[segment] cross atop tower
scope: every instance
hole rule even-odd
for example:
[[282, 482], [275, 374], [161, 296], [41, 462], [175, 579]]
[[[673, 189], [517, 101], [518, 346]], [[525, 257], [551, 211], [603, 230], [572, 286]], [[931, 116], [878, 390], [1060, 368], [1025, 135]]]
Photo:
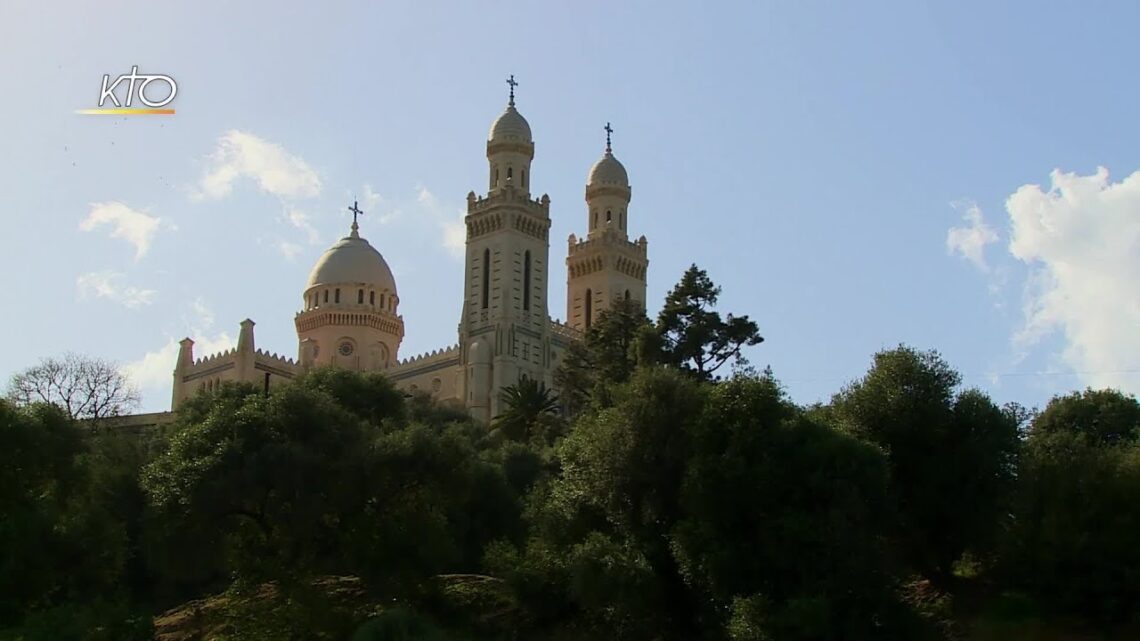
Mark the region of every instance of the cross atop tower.
[[514, 91], [515, 87], [519, 84], [514, 78], [512, 73], [506, 81], [510, 87], [509, 102], [509, 106], [513, 107], [515, 105], [514, 98]]
[[606, 132], [606, 152], [609, 153], [612, 151], [611, 146], [611, 135], [614, 130], [609, 122], [607, 122], [604, 128]]
[[359, 210], [358, 203], [355, 199], [352, 206], [347, 208], [353, 215], [352, 231], [355, 233], [358, 231], [358, 226], [357, 219], [358, 215], [364, 213], [363, 210]]

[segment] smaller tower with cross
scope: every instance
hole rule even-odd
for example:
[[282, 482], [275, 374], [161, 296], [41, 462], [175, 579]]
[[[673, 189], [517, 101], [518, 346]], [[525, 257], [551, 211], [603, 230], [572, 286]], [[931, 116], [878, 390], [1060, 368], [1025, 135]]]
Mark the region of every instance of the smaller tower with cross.
[[629, 241], [628, 222], [628, 207], [632, 196], [627, 171], [613, 154], [612, 141], [613, 127], [608, 121], [603, 129], [606, 135], [605, 152], [589, 171], [585, 195], [587, 206], [587, 238], [581, 241], [570, 235], [567, 263], [568, 279], [567, 302], [567, 320], [572, 327], [584, 331], [589, 328], [601, 312], [611, 306], [616, 299], [630, 299], [644, 305], [646, 292], [647, 242], [643, 235], [636, 241]]

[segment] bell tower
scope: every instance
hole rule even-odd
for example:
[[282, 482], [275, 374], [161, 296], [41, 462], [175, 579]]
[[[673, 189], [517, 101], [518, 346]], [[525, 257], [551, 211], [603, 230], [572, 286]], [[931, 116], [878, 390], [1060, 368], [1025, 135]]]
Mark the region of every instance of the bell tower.
[[626, 170], [612, 153], [612, 127], [606, 123], [606, 146], [602, 158], [595, 163], [589, 172], [585, 194], [587, 206], [587, 238], [581, 241], [572, 233], [568, 240], [567, 275], [567, 324], [580, 331], [586, 331], [602, 311], [618, 298], [631, 299], [646, 305], [647, 241], [643, 234], [636, 242], [628, 240], [628, 206], [632, 195]]
[[512, 75], [507, 81], [510, 91], [507, 109], [493, 122], [486, 145], [489, 174], [487, 194], [479, 197], [473, 191], [467, 195], [464, 303], [459, 328], [459, 344], [464, 372], [461, 394], [473, 417], [488, 421], [500, 413], [499, 392], [524, 377], [538, 379], [550, 386], [549, 320], [547, 291], [550, 216], [548, 195], [535, 199], [530, 196], [531, 166], [535, 151], [529, 124], [516, 109], [514, 91], [518, 84]]

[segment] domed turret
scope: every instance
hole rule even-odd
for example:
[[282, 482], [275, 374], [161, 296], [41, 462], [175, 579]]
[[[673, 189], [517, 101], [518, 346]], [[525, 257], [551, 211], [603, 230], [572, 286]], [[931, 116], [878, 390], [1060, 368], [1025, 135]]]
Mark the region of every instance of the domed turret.
[[360, 212], [355, 203], [351, 209], [354, 218], [350, 234], [336, 242], [320, 256], [309, 275], [305, 289], [303, 311], [297, 315], [295, 322], [301, 346], [301, 359], [311, 365], [334, 365], [356, 370], [384, 369], [394, 364], [404, 331], [402, 318], [397, 315], [399, 300], [392, 271], [381, 254], [365, 239], [360, 236], [356, 217]]
[[531, 130], [528, 122], [516, 109], [512, 102], [505, 111], [493, 123], [488, 136], [488, 143], [532, 143], [532, 138]]
[[608, 122], [605, 127], [606, 135], [606, 146], [602, 158], [595, 162], [588, 174], [585, 194], [588, 207], [588, 236], [609, 231], [624, 237], [627, 229], [626, 212], [631, 196], [628, 174], [623, 164], [613, 156], [611, 136], [613, 130]]
[[350, 235], [341, 239], [324, 252], [311, 270], [306, 289], [323, 285], [342, 284], [361, 284], [377, 290], [385, 290], [393, 294], [397, 291], [395, 281], [391, 271], [383, 256], [365, 239], [359, 236], [357, 224], [354, 224]]
[[489, 163], [489, 189], [492, 193], [502, 188], [513, 187], [529, 193], [529, 181], [530, 165], [534, 155], [534, 146], [531, 130], [528, 122], [515, 108], [514, 89], [518, 84], [512, 75], [507, 81], [510, 86], [509, 101], [506, 110], [492, 123], [487, 142], [487, 156]]
[[608, 148], [604, 155], [592, 167], [589, 173], [587, 183], [587, 187], [607, 185], [623, 187], [629, 187], [628, 174], [622, 163], [615, 158]]

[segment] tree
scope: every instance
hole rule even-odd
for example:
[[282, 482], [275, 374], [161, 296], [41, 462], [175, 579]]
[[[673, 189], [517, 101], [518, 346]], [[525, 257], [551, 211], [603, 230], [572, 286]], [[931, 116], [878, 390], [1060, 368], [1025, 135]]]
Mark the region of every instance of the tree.
[[7, 395], [14, 403], [21, 405], [42, 402], [58, 405], [73, 419], [96, 419], [128, 413], [140, 404], [140, 394], [113, 362], [67, 352], [62, 358], [49, 358], [42, 360], [39, 364], [14, 375], [9, 384]]
[[905, 346], [875, 354], [873, 366], [863, 378], [849, 385], [833, 399], [830, 411], [816, 414], [833, 417], [843, 429], [883, 448], [888, 453], [891, 476], [891, 493], [897, 516], [895, 534], [913, 568], [942, 583], [949, 579], [953, 565], [965, 550], [985, 548], [1002, 524], [1002, 516], [1008, 513], [1008, 503], [1015, 473], [1021, 412], [1015, 407], [999, 408], [984, 394], [974, 389], [956, 393], [961, 377], [934, 351], [922, 352]]
[[616, 386], [613, 406], [585, 415], [556, 449], [562, 470], [561, 476], [533, 496], [532, 539], [527, 545], [514, 580], [521, 585], [552, 586], [535, 591], [527, 607], [565, 617], [563, 601], [576, 610], [573, 615], [598, 633], [605, 629], [607, 638], [696, 638], [698, 604], [680, 574], [670, 547], [669, 531], [679, 518], [681, 485], [688, 451], [688, 424], [700, 415], [705, 391], [689, 377], [667, 368], [645, 368], [638, 370], [627, 384]]
[[681, 280], [667, 296], [664, 307], [658, 317], [656, 328], [662, 342], [662, 355], [665, 362], [694, 373], [699, 380], [710, 380], [723, 364], [741, 358], [742, 347], [756, 345], [763, 341], [754, 322], [747, 316], [735, 316], [730, 313], [724, 320], [714, 309], [722, 289], [713, 283], [706, 273], [694, 264], [686, 271]]
[[886, 563], [883, 535], [889, 523], [888, 466], [879, 448], [805, 419], [772, 379], [739, 377], [717, 386], [702, 384], [672, 368], [640, 368], [626, 384], [616, 386], [614, 405], [585, 415], [557, 448], [563, 474], [530, 495], [531, 536], [521, 551], [500, 550], [497, 564], [515, 587], [530, 617], [544, 629], [563, 627], [579, 630], [576, 638], [651, 639], [758, 639], [895, 638], [891, 567]]
[[[125, 566], [125, 529], [102, 504], [97, 479], [93, 480], [88, 439], [60, 407], [41, 403], [19, 408], [0, 398], [0, 550], [5, 551], [0, 557], [0, 630], [22, 622], [35, 628], [78, 616], [81, 610], [89, 621], [108, 614], [104, 608], [86, 609], [101, 599], [114, 597]], [[17, 638], [66, 638], [60, 635], [36, 635], [25, 629], [28, 635]]]
[[653, 360], [646, 352], [655, 350], [653, 327], [641, 304], [631, 299], [616, 299], [609, 308], [602, 310], [595, 322], [586, 331], [582, 339], [571, 344], [554, 374], [554, 380], [564, 407], [569, 415], [574, 416], [580, 413], [591, 399], [604, 407], [609, 401], [608, 391], [618, 384], [628, 381], [637, 366]]
[[902, 638], [900, 608], [892, 594], [893, 574], [883, 537], [889, 526], [888, 465], [880, 449], [812, 420], [790, 402], [774, 378], [766, 377], [740, 377], [712, 388], [704, 416], [692, 432], [692, 449], [681, 494], [684, 515], [672, 532], [673, 546], [684, 575], [708, 595], [718, 613], [731, 612], [731, 618], [716, 621], [736, 639], [865, 639]]
[[274, 580], [284, 590], [301, 589], [317, 575], [350, 574], [361, 577], [373, 593], [404, 598], [422, 588], [429, 576], [442, 571], [469, 572], [476, 569], [485, 542], [517, 533], [518, 501], [501, 472], [480, 458], [463, 425], [448, 426], [408, 424], [405, 409], [391, 399], [385, 379], [348, 372], [318, 372], [283, 385], [265, 397], [238, 386], [216, 393], [214, 407], [203, 413], [200, 406], [179, 417], [167, 450], [143, 470], [142, 483], [152, 507], [164, 574], [191, 582], [232, 575], [251, 583]]
[[1042, 413], [1032, 422], [1033, 431], [1050, 433], [1065, 432], [1080, 435], [1092, 444], [1109, 445], [1133, 441], [1140, 437], [1140, 403], [1136, 398], [1111, 389], [1097, 390], [1088, 389], [1083, 392], [1074, 392], [1068, 395], [1053, 398]]
[[1054, 398], [1032, 423], [1020, 467], [1013, 523], [1003, 553], [1004, 579], [1035, 597], [1048, 609], [1093, 619], [1101, 623], [1128, 622], [1140, 609], [1140, 548], [1136, 544], [1136, 533], [1140, 527], [1140, 435], [1136, 428], [1136, 400], [1111, 390], [1087, 391]]
[[559, 409], [558, 397], [541, 382], [530, 378], [524, 378], [517, 383], [503, 388], [500, 393], [500, 399], [506, 409], [492, 420], [492, 426], [501, 430], [506, 437], [515, 441], [527, 441], [535, 432], [536, 428], [544, 417], [556, 416]]

